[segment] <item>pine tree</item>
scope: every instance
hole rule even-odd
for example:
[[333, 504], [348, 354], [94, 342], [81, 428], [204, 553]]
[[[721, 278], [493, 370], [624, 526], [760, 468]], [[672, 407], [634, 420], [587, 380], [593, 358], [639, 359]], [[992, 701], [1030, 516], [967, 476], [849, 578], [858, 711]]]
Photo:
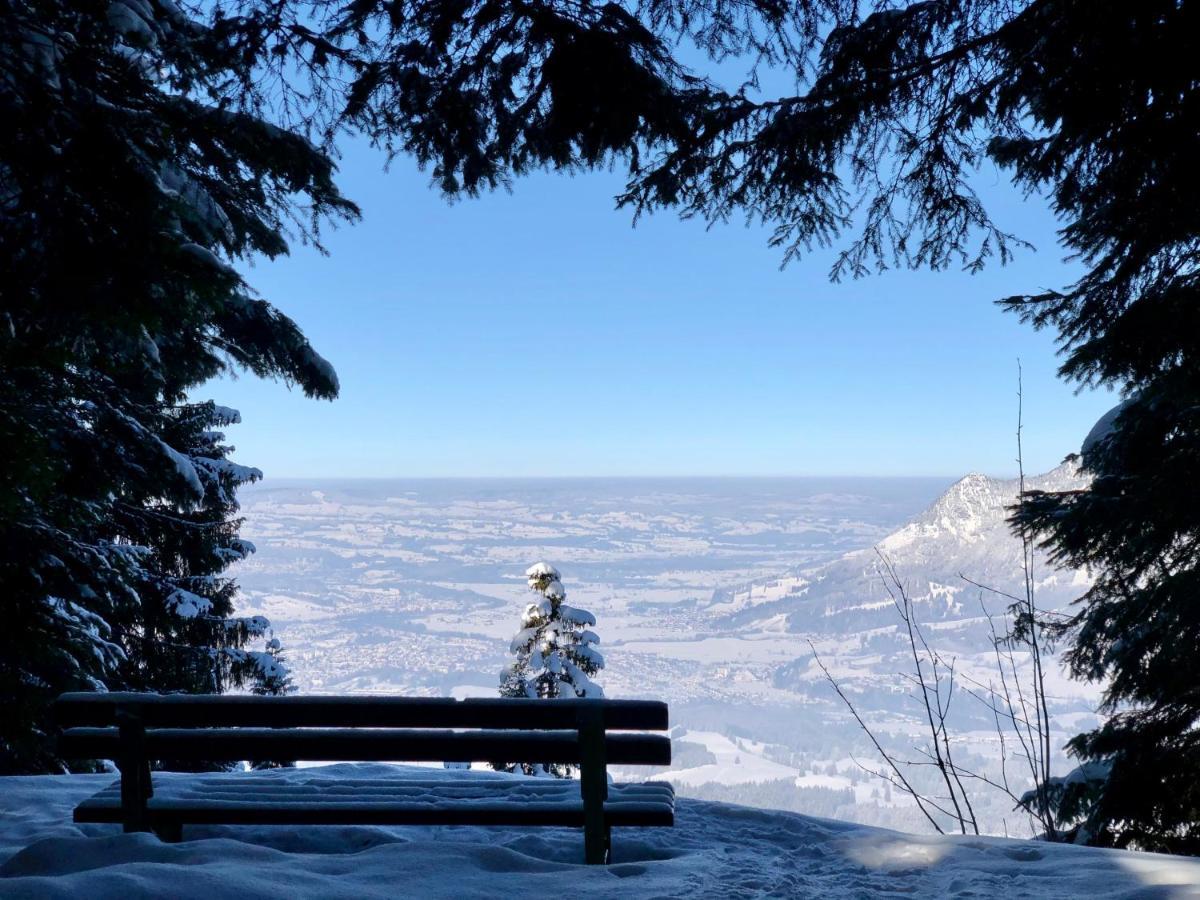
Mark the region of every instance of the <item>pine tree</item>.
[[[236, 489], [263, 476], [259, 470], [232, 463], [221, 430], [241, 420], [237, 411], [210, 403], [180, 405], [164, 414], [162, 439], [169, 446], [183, 448], [180, 465], [191, 467], [187, 478], [200, 488], [196, 502], [183, 504], [158, 497], [130, 496], [116, 523], [127, 539], [148, 549], [139, 562], [136, 587], [140, 602], [129, 608], [136, 618], [120, 628], [126, 663], [119, 675], [123, 684], [136, 689], [219, 693], [234, 685], [259, 694], [282, 694], [288, 691], [289, 677], [278, 639], [268, 635], [270, 624], [264, 617], [234, 617], [237, 583], [221, 574], [228, 566], [254, 552], [253, 544], [238, 537]], [[264, 640], [263, 650], [247, 649], [250, 642]]]
[[[500, 696], [504, 697], [554, 700], [560, 698], [603, 698], [603, 689], [590, 678], [604, 668], [604, 659], [596, 649], [599, 639], [589, 626], [595, 626], [595, 617], [589, 612], [565, 604], [566, 595], [557, 570], [543, 561], [526, 570], [530, 590], [539, 594], [541, 599], [527, 605], [521, 620], [521, 627], [509, 645], [517, 660], [501, 672]], [[529, 775], [549, 774], [558, 777], [570, 777], [574, 767], [559, 763], [496, 764], [497, 769], [511, 772], [519, 769]]]
[[1054, 560], [1091, 571], [1096, 578], [1067, 623], [1055, 623], [1054, 629], [1071, 637], [1066, 660], [1075, 674], [1105, 684], [1104, 708], [1110, 715], [1101, 726], [1073, 738], [1067, 747], [1081, 764], [1065, 778], [1052, 780], [1049, 789], [1059, 820], [1079, 841], [1200, 855], [1200, 664], [1194, 651], [1200, 644], [1200, 528], [1196, 523], [1197, 461], [1200, 457], [1200, 369], [1194, 356], [1181, 356], [1175, 363], [1139, 382], [1142, 386], [1096, 425], [1078, 459], [1094, 480], [1087, 490], [1060, 494], [1032, 492], [1016, 512], [1015, 523], [1041, 535]]
[[558, 570], [541, 561], [526, 571], [530, 589], [542, 596], [540, 600], [527, 606], [522, 616], [521, 629], [513, 638], [509, 649], [518, 659], [502, 675], [502, 696], [545, 699], [603, 697], [603, 690], [590, 679], [604, 666], [604, 659], [595, 648], [600, 639], [587, 626], [595, 626], [595, 617], [589, 612], [565, 604], [566, 595]]
[[[0, 474], [0, 707], [0, 773], [59, 770], [46, 710], [54, 695], [69, 689], [213, 690], [240, 683], [253, 690], [282, 690], [287, 680], [277, 648], [253, 649], [269, 630], [266, 621], [232, 618], [235, 587], [219, 573], [253, 548], [237, 538], [235, 488], [258, 473], [234, 465], [215, 430], [231, 418], [221, 408], [188, 400], [196, 386], [231, 367], [289, 381], [313, 396], [334, 397], [337, 378], [290, 320], [254, 294], [230, 263], [242, 257], [285, 253], [287, 227], [309, 235], [320, 219], [356, 214], [332, 184], [333, 162], [299, 132], [265, 120], [264, 92], [253, 86], [258, 56], [236, 45], [220, 27], [169, 1], [49, 2], [0, 6], [0, 244], [0, 440], [6, 459]], [[308, 204], [311, 223], [295, 215], [297, 201]]]

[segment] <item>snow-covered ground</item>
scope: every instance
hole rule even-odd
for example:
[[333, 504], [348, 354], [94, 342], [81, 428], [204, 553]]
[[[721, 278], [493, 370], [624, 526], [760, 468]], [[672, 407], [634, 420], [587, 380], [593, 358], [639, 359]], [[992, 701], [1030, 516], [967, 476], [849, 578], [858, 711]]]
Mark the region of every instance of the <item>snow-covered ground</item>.
[[[145, 897], [212, 900], [377, 898], [569, 897], [763, 897], [866, 898], [886, 896], [1004, 898], [1179, 898], [1200, 896], [1200, 860], [992, 838], [916, 836], [795, 814], [686, 799], [679, 802], [674, 829], [617, 829], [614, 834], [614, 864], [603, 868], [583, 866], [581, 833], [567, 829], [529, 829], [333, 827], [189, 827], [180, 844], [164, 844], [151, 834], [123, 835], [117, 826], [78, 826], [71, 824], [71, 806], [112, 781], [110, 775], [0, 778], [0, 898], [131, 900]], [[346, 777], [464, 777], [459, 773], [375, 765], [341, 765], [273, 773], [271, 777], [318, 784]], [[512, 777], [474, 772], [470, 777]]]

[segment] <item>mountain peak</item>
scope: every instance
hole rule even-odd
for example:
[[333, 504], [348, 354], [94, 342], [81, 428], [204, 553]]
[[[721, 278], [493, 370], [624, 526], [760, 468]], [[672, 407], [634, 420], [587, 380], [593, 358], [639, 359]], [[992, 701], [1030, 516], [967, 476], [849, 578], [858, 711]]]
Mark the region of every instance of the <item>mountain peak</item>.
[[[884, 549], [908, 545], [919, 537], [925, 541], [941, 538], [963, 543], [973, 543], [990, 531], [1007, 534], [1008, 508], [1017, 502], [1021, 486], [1019, 478], [998, 479], [975, 472], [963, 477], [952, 485], [922, 513], [880, 543]], [[1050, 491], [1078, 489], [1087, 484], [1087, 478], [1080, 474], [1076, 463], [1068, 461], [1046, 473], [1025, 478], [1025, 488]]]

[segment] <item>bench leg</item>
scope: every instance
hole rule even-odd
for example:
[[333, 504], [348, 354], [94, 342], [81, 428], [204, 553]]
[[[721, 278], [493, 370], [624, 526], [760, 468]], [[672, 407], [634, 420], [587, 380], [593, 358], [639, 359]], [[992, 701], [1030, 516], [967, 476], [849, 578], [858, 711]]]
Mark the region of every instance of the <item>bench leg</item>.
[[163, 822], [154, 827], [155, 832], [161, 841], [168, 843], [177, 843], [182, 841], [182, 822]]
[[116, 715], [119, 730], [120, 756], [117, 762], [121, 777], [120, 786], [123, 830], [127, 833], [150, 831], [146, 811], [147, 800], [152, 794], [149, 762], [144, 750], [145, 731], [142, 719], [126, 710], [118, 709]]
[[585, 827], [585, 860], [588, 865], [602, 865], [607, 863], [609, 852], [609, 841], [608, 830], [602, 826], [598, 828], [588, 823]]
[[138, 762], [126, 763], [120, 765], [121, 777], [122, 830], [127, 833], [150, 831], [146, 814], [146, 785], [142, 765]]
[[589, 865], [602, 865], [608, 863], [609, 849], [609, 828], [605, 818], [604, 805], [608, 795], [603, 714], [599, 706], [589, 705], [580, 711], [579, 739], [581, 750], [580, 785], [584, 811], [585, 862]]

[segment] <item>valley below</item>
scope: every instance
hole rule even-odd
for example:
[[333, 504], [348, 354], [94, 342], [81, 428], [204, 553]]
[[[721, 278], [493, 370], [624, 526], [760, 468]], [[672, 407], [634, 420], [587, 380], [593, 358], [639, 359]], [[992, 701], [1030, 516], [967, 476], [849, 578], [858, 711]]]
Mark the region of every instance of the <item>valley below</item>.
[[[243, 491], [244, 534], [258, 551], [234, 571], [244, 591], [239, 613], [267, 615], [284, 647], [298, 693], [386, 692], [413, 695], [493, 696], [523, 607], [531, 599], [522, 572], [541, 559], [561, 569], [569, 603], [594, 612], [607, 666], [597, 679], [609, 697], [661, 698], [671, 704], [675, 758], [665, 777], [684, 795], [795, 811], [917, 831], [930, 827], [911, 800], [869, 771], [881, 764], [878, 755], [814, 660], [813, 649], [890, 752], [912, 759], [923, 744], [923, 712], [903, 674], [913, 668], [907, 641], [879, 570], [881, 558], [892, 563], [934, 648], [955, 666], [960, 683], [982, 697], [997, 676], [989, 613], [1000, 628], [1008, 595], [1022, 590], [1021, 546], [1004, 525], [1005, 509], [1016, 497], [1017, 483], [972, 475], [952, 484], [946, 479], [601, 479], [266, 482]], [[957, 758], [993, 779], [1029, 780], [1010, 739], [1002, 750], [992, 710], [959, 688], [948, 715]], [[1068, 680], [1053, 663], [1048, 671], [1055, 746], [1094, 720], [1096, 688]], [[1033, 574], [1040, 607], [1060, 609], [1087, 588], [1083, 574], [1055, 571], [1035, 556]], [[982, 786], [976, 808], [985, 831], [1025, 836], [1030, 826], [1006, 796]], [[1061, 490], [1079, 482], [1062, 467], [1028, 485]], [[936, 794], [936, 784], [917, 770], [918, 785]]]

